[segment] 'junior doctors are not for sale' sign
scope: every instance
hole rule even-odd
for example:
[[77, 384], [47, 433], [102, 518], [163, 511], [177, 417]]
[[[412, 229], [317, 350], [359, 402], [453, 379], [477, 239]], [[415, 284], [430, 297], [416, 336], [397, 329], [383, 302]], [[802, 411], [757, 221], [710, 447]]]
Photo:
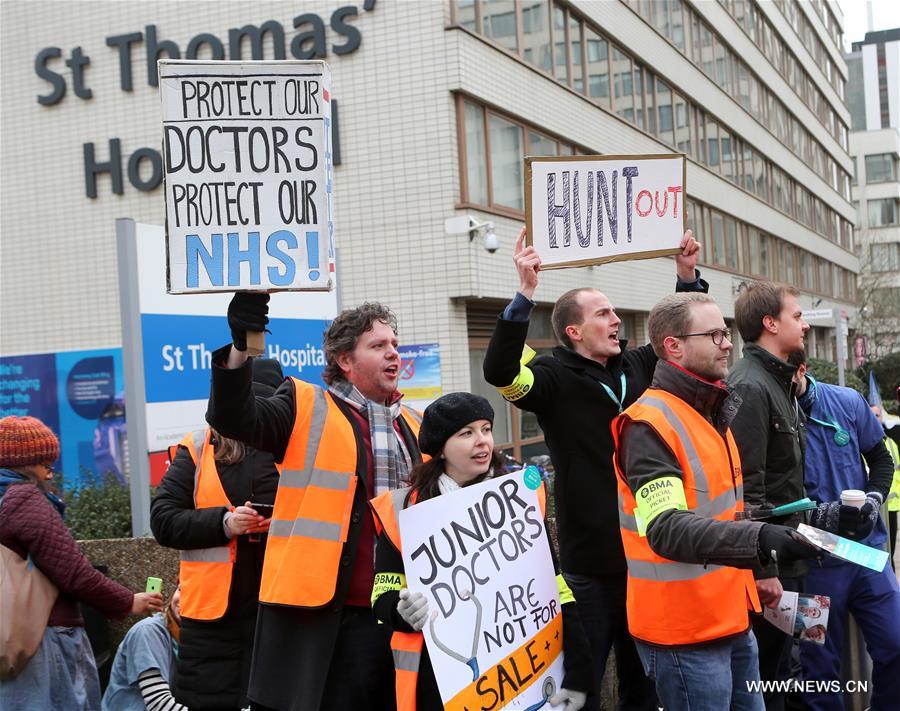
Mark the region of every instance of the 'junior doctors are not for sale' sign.
[[333, 243], [333, 183], [330, 69], [321, 61], [279, 61], [217, 62], [165, 60], [158, 62], [163, 117], [168, 281], [169, 293], [194, 293], [223, 291], [328, 290], [332, 287]]
[[542, 480], [535, 469], [530, 467], [407, 507], [399, 515], [406, 583], [411, 591], [424, 593], [431, 611], [423, 633], [442, 700], [446, 710], [553, 708], [547, 702], [561, 687], [563, 676], [563, 638], [561, 605], [547, 536], [537, 492]]
[[677, 253], [686, 225], [684, 205], [685, 187], [685, 160], [682, 154], [658, 155], [562, 156], [526, 158], [526, 184], [525, 191], [528, 244], [535, 247], [542, 260], [542, 269], [572, 267], [626, 260], [647, 258]]

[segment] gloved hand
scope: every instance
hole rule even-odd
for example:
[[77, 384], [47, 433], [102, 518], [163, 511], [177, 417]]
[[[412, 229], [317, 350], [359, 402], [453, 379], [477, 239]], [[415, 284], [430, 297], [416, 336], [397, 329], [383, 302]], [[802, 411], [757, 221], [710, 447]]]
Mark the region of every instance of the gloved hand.
[[867, 537], [872, 531], [877, 524], [883, 502], [883, 498], [881, 494], [875, 491], [866, 493], [866, 501], [859, 510], [859, 520], [854, 532], [852, 532], [856, 535], [844, 534], [849, 538], [856, 540], [861, 540]]
[[810, 525], [823, 530], [850, 538], [854, 538], [853, 534], [859, 524], [860, 514], [860, 509], [856, 507], [843, 505], [840, 501], [820, 502], [815, 510], [811, 510]]
[[229, 305], [227, 313], [228, 321], [234, 346], [239, 351], [247, 351], [246, 337], [247, 332], [264, 332], [268, 323], [268, 303], [270, 298], [269, 294], [260, 292], [236, 292]]
[[792, 528], [775, 524], [764, 524], [759, 531], [758, 546], [761, 561], [765, 564], [773, 560], [772, 551], [774, 551], [777, 562], [786, 562], [804, 559], [814, 559], [821, 555], [821, 551]]
[[397, 610], [403, 620], [409, 624], [416, 631], [420, 631], [424, 628], [428, 615], [429, 608], [427, 600], [421, 592], [412, 593], [406, 588], [402, 588], [399, 594], [400, 599], [397, 606]]
[[587, 694], [584, 692], [563, 688], [548, 699], [549, 704], [553, 706], [559, 706], [564, 704], [564, 711], [578, 711], [586, 704]]

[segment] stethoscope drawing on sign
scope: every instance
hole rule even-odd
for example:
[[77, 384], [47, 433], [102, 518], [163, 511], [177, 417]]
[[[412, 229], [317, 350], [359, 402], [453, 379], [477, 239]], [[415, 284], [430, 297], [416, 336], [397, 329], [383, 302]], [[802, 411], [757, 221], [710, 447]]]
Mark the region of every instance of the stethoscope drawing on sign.
[[438, 613], [435, 611], [430, 615], [429, 628], [432, 639], [439, 649], [452, 658], [470, 667], [473, 673], [473, 681], [478, 680], [480, 673], [477, 658], [477, 652], [481, 628], [482, 612], [482, 606], [476, 595], [465, 589], [460, 595], [460, 600], [471, 600], [476, 606], [476, 616], [470, 657], [466, 657], [445, 645], [438, 637], [435, 630], [434, 623]]
[[[477, 655], [482, 617], [482, 604], [475, 595], [468, 590], [464, 590], [460, 595], [461, 600], [471, 600], [476, 608], [476, 615], [470, 656], [468, 658], [449, 647], [439, 639], [435, 629], [435, 621], [438, 615], [437, 611], [432, 612], [429, 622], [429, 629], [432, 639], [437, 647], [448, 656], [464, 664], [470, 668], [473, 674], [473, 682], [478, 680], [480, 673]], [[543, 707], [556, 692], [556, 686], [553, 678], [549, 676], [544, 679], [542, 687], [542, 700], [528, 707], [523, 711], [537, 711]]]

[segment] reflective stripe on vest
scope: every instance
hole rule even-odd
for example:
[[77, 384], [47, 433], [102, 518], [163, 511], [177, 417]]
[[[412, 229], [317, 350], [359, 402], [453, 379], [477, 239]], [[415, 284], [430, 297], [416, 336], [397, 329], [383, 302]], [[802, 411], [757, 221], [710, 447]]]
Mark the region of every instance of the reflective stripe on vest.
[[[653, 552], [645, 537], [638, 535], [634, 514], [636, 503], [617, 455], [613, 460], [617, 476], [620, 528], [628, 566], [627, 611], [630, 631], [635, 638], [659, 645], [686, 645], [708, 641], [744, 631], [748, 626], [747, 608], [760, 610], [752, 572], [725, 566], [682, 563], [666, 559]], [[730, 431], [723, 438], [694, 408], [668, 392], [651, 388], [612, 423], [612, 430], [617, 449], [625, 421], [639, 421], [652, 427], [671, 449], [679, 462], [688, 509], [696, 515], [723, 521], [733, 520], [735, 512], [743, 510], [743, 490], [739, 454]], [[691, 610], [704, 609], [703, 615], [672, 618], [672, 610]]]
[[[391, 646], [395, 669], [395, 686], [397, 702], [397, 711], [416, 711], [416, 692], [418, 672], [424, 640], [423, 632], [393, 632], [391, 639]], [[398, 551], [402, 553], [402, 544], [399, 528], [399, 512], [404, 509], [409, 495], [408, 506], [414, 505], [417, 500], [417, 492], [406, 487], [383, 493], [369, 503], [374, 513], [376, 530], [379, 535], [383, 532]], [[542, 482], [537, 492], [542, 517], [546, 517], [546, 490]]]
[[[227, 611], [237, 539], [233, 538], [227, 545], [202, 549], [184, 550], [180, 551], [180, 570], [179, 575], [181, 591], [180, 613], [185, 618], [206, 621], [221, 619]], [[193, 499], [195, 509], [219, 507], [232, 508], [220, 480], [215, 462], [210, 430], [188, 433], [181, 443], [189, 452], [195, 464]]]
[[[283, 461], [278, 467], [280, 476], [273, 515], [269, 530], [260, 590], [260, 602], [314, 608], [329, 604], [334, 598], [344, 546], [347, 540], [357, 483], [357, 443], [353, 426], [331, 396], [319, 387], [291, 377], [295, 391], [295, 420]], [[415, 436], [420, 425], [410, 409], [403, 407], [401, 414]]]

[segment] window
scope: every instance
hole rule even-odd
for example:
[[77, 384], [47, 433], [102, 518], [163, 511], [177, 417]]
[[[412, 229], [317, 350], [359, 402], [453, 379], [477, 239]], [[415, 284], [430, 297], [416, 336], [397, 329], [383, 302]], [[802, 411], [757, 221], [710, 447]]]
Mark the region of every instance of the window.
[[488, 204], [488, 198], [486, 174], [486, 166], [484, 120], [484, 108], [467, 101], [464, 104], [465, 155], [466, 159], [467, 201], [473, 203]]
[[896, 162], [893, 154], [885, 153], [886, 154], [868, 155], [865, 156], [865, 161], [866, 183], [872, 183], [895, 181], [897, 177]]
[[713, 118], [708, 115], [706, 117], [706, 129], [708, 165], [713, 168], [719, 167], [719, 154], [718, 125]]
[[523, 211], [523, 167], [522, 128], [518, 125], [492, 114], [489, 117], [491, 185], [494, 204]]
[[876, 272], [896, 272], [900, 271], [900, 244], [896, 243], [881, 244], [875, 243], [870, 246], [871, 254], [871, 271]]
[[606, 108], [610, 107], [608, 41], [586, 26], [587, 73], [588, 81], [587, 92], [588, 96]]
[[672, 93], [667, 84], [657, 78], [656, 83], [656, 95], [658, 118], [659, 137], [670, 145], [674, 145], [673, 130], [673, 120]]
[[503, 208], [521, 213], [524, 209], [523, 186], [524, 156], [567, 155], [588, 154], [583, 148], [574, 146], [488, 109], [462, 97], [458, 97], [460, 148], [461, 201], [490, 208]]
[[613, 62], [615, 109], [617, 114], [629, 122], [633, 122], [634, 114], [632, 61], [630, 56], [621, 51], [618, 47], [613, 46]]
[[518, 51], [516, 21], [516, 12], [514, 0], [481, 0], [481, 6], [483, 33], [486, 37], [493, 39], [507, 49], [514, 52]]
[[569, 39], [571, 55], [572, 73], [573, 77], [572, 86], [577, 92], [584, 93], [584, 69], [582, 59], [582, 44], [581, 35], [582, 23], [569, 12]]
[[711, 234], [713, 245], [713, 263], [720, 265], [726, 264], [724, 222], [723, 215], [713, 210], [711, 213]]
[[553, 28], [554, 58], [554, 75], [557, 80], [565, 84], [569, 84], [568, 61], [568, 46], [566, 38], [566, 13], [564, 9], [554, 3], [553, 10]]
[[693, 109], [687, 101], [680, 95], [674, 93], [675, 139], [675, 145], [678, 151], [682, 152], [689, 156], [693, 156], [690, 125], [691, 127], [690, 113]]
[[738, 224], [734, 218], [725, 215], [724, 220], [724, 227], [725, 259], [722, 263], [726, 266], [737, 271], [739, 265], [738, 242]]
[[900, 224], [898, 221], [898, 204], [900, 201], [896, 198], [886, 198], [888, 199], [869, 200], [867, 203], [868, 217], [868, 227], [877, 227]]
[[550, 32], [547, 2], [535, 2], [522, 5], [523, 58], [548, 73], [552, 70], [552, 58], [550, 40]]
[[476, 24], [476, 19], [475, 0], [457, 0], [457, 13], [456, 17], [459, 24], [473, 31], [477, 31]]

